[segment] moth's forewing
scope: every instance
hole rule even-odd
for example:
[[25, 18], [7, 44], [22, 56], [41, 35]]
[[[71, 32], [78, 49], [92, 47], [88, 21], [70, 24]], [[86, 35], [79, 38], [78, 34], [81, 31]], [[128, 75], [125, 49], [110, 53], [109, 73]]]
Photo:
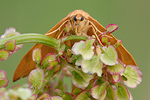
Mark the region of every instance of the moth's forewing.
[[[124, 63], [127, 65], [136, 65], [137, 67], [137, 65], [131, 54], [127, 51], [123, 45], [121, 45], [117, 47], [116, 50], [118, 54], [119, 59]], [[106, 29], [94, 19], [91, 17], [89, 17], [89, 19], [99, 30], [103, 32], [104, 31], [106, 31]], [[112, 38], [109, 38], [112, 45], [113, 44], [117, 42], [117, 40], [113, 35], [108, 33], [107, 35], [108, 35]]]
[[[14, 81], [15, 81], [23, 77], [24, 77], [28, 76], [31, 71], [36, 68], [35, 65], [35, 63], [32, 59], [32, 53], [34, 49], [39, 48], [40, 48], [42, 52], [42, 56], [43, 58], [46, 54], [51, 52], [54, 53], [57, 51], [52, 48], [48, 46], [41, 44], [35, 44], [25, 55], [20, 62], [14, 73], [13, 80]], [[59, 34], [63, 28], [65, 24], [61, 27], [59, 26], [63, 25], [61, 24], [68, 18], [66, 17], [57, 24], [50, 30], [49, 30], [45, 35], [52, 37], [57, 38]], [[60, 31], [57, 31], [52, 34], [49, 34], [49, 33], [54, 31], [55, 30], [59, 28], [60, 27]]]
[[[127, 51], [123, 45], [121, 45], [116, 48], [118, 55], [118, 56], [121, 61], [127, 65], [133, 65], [137, 66], [137, 65], [131, 54]], [[113, 45], [117, 40], [113, 35], [110, 34], [107, 34], [112, 37], [112, 39], [110, 39], [110, 41]]]
[[39, 48], [41, 49], [42, 53], [42, 57], [46, 55], [46, 54], [50, 52], [54, 52], [56, 51], [52, 48], [48, 46], [40, 44], [35, 44], [26, 54], [22, 59], [19, 64], [17, 68], [14, 73], [13, 80], [14, 81], [15, 81], [23, 77], [28, 76], [28, 75], [32, 70], [36, 68], [35, 65], [35, 63], [32, 59], [32, 53], [34, 49]]

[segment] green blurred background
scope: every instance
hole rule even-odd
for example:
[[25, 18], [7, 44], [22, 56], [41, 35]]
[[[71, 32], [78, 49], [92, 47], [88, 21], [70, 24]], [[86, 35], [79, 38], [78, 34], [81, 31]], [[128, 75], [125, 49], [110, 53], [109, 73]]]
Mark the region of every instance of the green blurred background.
[[[123, 44], [126, 48], [133, 56], [143, 74], [143, 80], [141, 84], [136, 88], [130, 90], [133, 96], [134, 100], [150, 100], [150, 94], [149, 92], [150, 88], [149, 83], [150, 85], [150, 79], [148, 74], [150, 65], [147, 61], [150, 61], [150, 47], [148, 39], [150, 38], [149, 28], [148, 19], [150, 16], [150, 12], [148, 8], [150, 2], [147, 0], [90, 0], [8, 0], [0, 0], [0, 36], [4, 33], [6, 28], [12, 27], [16, 28], [18, 32], [23, 33], [29, 33], [31, 32], [44, 34], [62, 19], [69, 13], [77, 9], [81, 9], [87, 12], [95, 19], [99, 22], [105, 27], [110, 23], [114, 23], [119, 26], [118, 30], [113, 33], [113, 34], [117, 39], [121, 39], [123, 42]], [[27, 78], [22, 79], [14, 83], [12, 82], [13, 74], [19, 62], [23, 56], [34, 44], [25, 44], [21, 50], [14, 54], [10, 56], [8, 60], [0, 62], [0, 70], [7, 70], [7, 76], [10, 82], [8, 86], [9, 88], [16, 84], [21, 84], [27, 82]]]

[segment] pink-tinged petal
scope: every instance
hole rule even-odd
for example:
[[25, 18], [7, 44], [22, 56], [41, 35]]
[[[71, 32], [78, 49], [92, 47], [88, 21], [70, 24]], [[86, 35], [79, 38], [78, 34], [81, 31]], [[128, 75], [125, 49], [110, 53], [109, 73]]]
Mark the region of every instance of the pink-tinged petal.
[[94, 85], [96, 86], [92, 87], [91, 92], [92, 97], [96, 99], [102, 98], [100, 100], [106, 99], [105, 98], [106, 94], [107, 82], [104, 82], [104, 83], [100, 85]]
[[41, 100], [52, 100], [49, 94], [48, 93], [44, 93], [38, 98]]
[[118, 29], [118, 28], [117, 24], [110, 24], [106, 26], [107, 31], [110, 33], [111, 33]]
[[63, 100], [61, 97], [57, 96], [53, 96], [52, 95], [51, 100]]
[[37, 94], [33, 94], [30, 98], [27, 99], [29, 100], [36, 100], [38, 96]]
[[82, 93], [82, 89], [78, 88], [74, 88], [71, 93], [73, 95], [78, 95], [81, 91]]
[[23, 45], [24, 44], [18, 44], [20, 45], [16, 45], [16, 47], [15, 51], [17, 51], [21, 49]]
[[122, 44], [122, 40], [117, 40], [117, 41], [114, 46], [116, 47], [116, 48]]
[[0, 94], [0, 99], [2, 100], [6, 100], [6, 91], [1, 91]]
[[41, 65], [45, 68], [48, 67], [50, 62], [52, 61], [56, 61], [56, 57], [53, 53], [49, 53], [41, 60], [40, 65]]
[[[96, 86], [92, 87], [91, 92], [92, 97], [96, 99], [98, 99], [100, 94], [99, 93], [99, 87], [101, 86], [97, 85], [94, 85]], [[98, 92], [98, 93], [97, 94], [97, 92]]]
[[132, 95], [128, 89], [127, 90], [130, 96], [130, 99], [128, 100], [133, 100], [133, 99]]
[[73, 95], [69, 94], [71, 93], [65, 92], [62, 96], [63, 100], [74, 100], [73, 97]]
[[0, 70], [0, 78], [6, 78], [6, 72], [4, 70]]
[[99, 59], [99, 56], [93, 56], [92, 59], [88, 60], [83, 60], [81, 64], [82, 70], [84, 73], [92, 74], [96, 73], [100, 78], [102, 74], [102, 70], [103, 64]]
[[121, 76], [119, 75], [112, 75], [112, 79], [113, 83], [120, 82], [121, 78]]
[[37, 62], [37, 63], [41, 61], [42, 57], [42, 54], [41, 49], [37, 48], [33, 50], [32, 57], [33, 61]]
[[113, 85], [108, 85], [106, 90], [107, 90], [106, 98], [104, 99], [109, 100], [117, 100], [116, 97], [115, 91], [113, 87], [111, 86]]
[[76, 96], [74, 100], [90, 100], [90, 99], [84, 90], [83, 92], [82, 92]]
[[104, 46], [103, 49], [104, 53], [100, 56], [100, 58], [103, 63], [107, 65], [115, 65], [117, 63], [118, 55], [116, 49], [115, 50], [114, 46], [110, 45], [108, 46]]
[[100, 39], [101, 43], [104, 45], [108, 45], [108, 44], [110, 41], [106, 35], [102, 35]]
[[72, 54], [72, 51], [69, 49], [67, 49], [67, 55], [69, 58]]
[[85, 46], [85, 42], [83, 41], [79, 41], [81, 42], [77, 42], [72, 46], [72, 50], [74, 54], [79, 55], [80, 54], [79, 51], [81, 49]]
[[4, 60], [8, 59], [9, 55], [10, 55], [9, 51], [4, 49], [0, 49], [0, 61], [4, 61]]
[[0, 78], [0, 88], [3, 87], [7, 87], [7, 86], [9, 82], [10, 81], [6, 78]]
[[34, 87], [40, 89], [43, 83], [44, 79], [44, 73], [42, 69], [35, 69], [31, 71], [28, 77], [28, 83], [30, 87]]
[[106, 71], [112, 75], [117, 75], [121, 74], [124, 70], [124, 67], [119, 61], [118, 64], [112, 65], [113, 66], [108, 66], [106, 67]]
[[100, 57], [102, 53], [102, 52], [99, 45], [97, 46], [96, 47], [96, 54]]
[[13, 52], [15, 50], [16, 46], [16, 40], [10, 40], [12, 41], [7, 41], [5, 44], [6, 49], [9, 51]]
[[72, 75], [72, 81], [73, 85], [74, 85], [79, 88], [84, 89], [89, 85], [90, 81], [93, 77], [93, 76], [83, 72], [82, 70], [77, 70], [74, 68], [68, 66], [68, 69]]
[[133, 65], [127, 65], [123, 73], [121, 74], [128, 80], [124, 81], [123, 81], [128, 87], [132, 88], [136, 88], [138, 84], [139, 85], [141, 83], [142, 79], [142, 73], [138, 67]]
[[85, 46], [81, 49], [80, 48], [79, 52], [82, 56], [84, 60], [89, 60], [93, 57], [94, 53], [93, 49], [94, 51], [94, 46], [92, 46], [95, 40], [96, 39], [89, 39], [85, 42]]
[[8, 28], [5, 30], [5, 33], [11, 33], [16, 32], [16, 29], [12, 27]]
[[130, 100], [130, 95], [128, 90], [124, 85], [120, 83], [120, 85], [119, 83], [115, 91], [117, 99], [118, 100]]
[[[72, 75], [67, 68], [68, 67], [64, 67], [62, 70], [63, 74], [67, 76], [70, 76], [71, 78]], [[61, 67], [60, 66], [60, 68], [61, 68]]]
[[11, 54], [10, 55], [14, 54], [16, 52], [22, 48], [23, 46], [23, 44], [19, 44], [21, 45], [16, 45], [14, 51], [9, 53]]
[[58, 72], [56, 71], [60, 70], [61, 66], [59, 64], [58, 66], [58, 61], [50, 61], [49, 63], [49, 67], [47, 67], [47, 70], [50, 70], [54, 68], [54, 72]]
[[6, 38], [11, 37], [16, 35], [20, 35], [20, 33], [15, 31], [17, 30], [16, 29], [11, 27], [7, 29], [6, 29], [5, 33], [0, 37], [2, 38]]

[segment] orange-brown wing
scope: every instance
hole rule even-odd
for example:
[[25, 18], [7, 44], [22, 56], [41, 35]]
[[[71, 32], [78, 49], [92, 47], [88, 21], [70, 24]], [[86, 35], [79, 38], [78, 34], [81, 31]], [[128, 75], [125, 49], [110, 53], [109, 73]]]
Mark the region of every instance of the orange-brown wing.
[[[14, 81], [15, 81], [23, 77], [24, 77], [28, 76], [30, 72], [34, 69], [35, 69], [35, 63], [32, 59], [32, 53], [34, 49], [39, 48], [41, 49], [42, 53], [42, 57], [44, 57], [47, 53], [54, 52], [52, 53], [56, 52], [54, 49], [48, 46], [41, 44], [35, 44], [25, 55], [20, 62], [17, 68], [14, 73], [13, 80]], [[63, 19], [50, 30], [44, 35], [46, 35], [52, 37], [57, 38], [57, 37], [63, 28], [65, 24], [64, 25], [61, 24], [64, 23], [67, 18], [66, 16], [64, 19]], [[61, 29], [57, 31], [52, 34], [49, 34], [49, 33], [54, 31], [59, 28], [59, 26], [60, 28]], [[61, 27], [60, 27], [61, 25], [63, 26]]]
[[[137, 67], [137, 65], [131, 54], [125, 49], [123, 45], [121, 45], [117, 47], [116, 50], [118, 54], [119, 59], [124, 63], [127, 65], [136, 65]], [[99, 23], [97, 22], [99, 21], [97, 21], [90, 16], [89, 15], [89, 19], [98, 29], [99, 30], [103, 32], [107, 30]], [[117, 39], [111, 34], [106, 34], [108, 35], [113, 38], [109, 38], [111, 43], [112, 44], [116, 43]]]

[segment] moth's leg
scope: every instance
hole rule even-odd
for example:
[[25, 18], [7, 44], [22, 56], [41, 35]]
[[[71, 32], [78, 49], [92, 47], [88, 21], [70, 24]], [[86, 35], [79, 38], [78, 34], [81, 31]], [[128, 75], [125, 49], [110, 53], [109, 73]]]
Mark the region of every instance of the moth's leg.
[[68, 20], [65, 21], [59, 26], [60, 27], [55, 30], [47, 34], [48, 35], [52, 34], [58, 31], [60, 31], [60, 29], [64, 24], [68, 22]]
[[96, 28], [91, 25], [91, 27], [93, 31], [93, 32], [95, 35], [99, 43], [102, 45], [102, 44], [97, 34], [96, 33], [95, 29], [93, 28]]
[[97, 29], [97, 27], [92, 23], [94, 22], [89, 21], [90, 24], [91, 22], [91, 24], [96, 30], [98, 32], [101, 34], [102, 34], [104, 33]]
[[113, 38], [105, 34], [99, 30], [97, 28], [91, 21], [89, 21], [96, 30], [98, 32], [101, 34], [104, 34], [106, 37], [111, 38]]
[[[94, 25], [89, 25], [82, 30], [85, 31], [89, 29], [90, 28], [92, 28], [93, 32], [97, 39], [100, 44], [102, 45], [102, 44], [97, 34], [96, 35], [95, 27], [92, 26]], [[84, 33], [84, 35], [85, 35], [85, 34]]]
[[[64, 27], [59, 34], [57, 38], [58, 39], [59, 39], [63, 32], [66, 27]], [[71, 21], [70, 23], [69, 19], [67, 23], [69, 28], [70, 28], [71, 24]], [[64, 35], [63, 34], [63, 36], [64, 36]]]

